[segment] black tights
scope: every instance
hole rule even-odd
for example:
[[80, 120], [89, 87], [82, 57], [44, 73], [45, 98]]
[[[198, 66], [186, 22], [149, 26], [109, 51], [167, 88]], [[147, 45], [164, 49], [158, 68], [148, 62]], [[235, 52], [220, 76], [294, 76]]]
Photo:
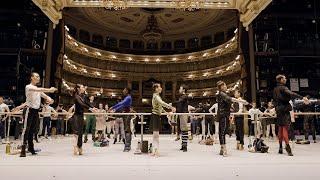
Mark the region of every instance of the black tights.
[[229, 126], [229, 117], [227, 116], [223, 116], [219, 118], [219, 137], [220, 145], [225, 145], [226, 143], [226, 139], [225, 137], [228, 132]]
[[73, 128], [74, 134], [78, 136], [77, 145], [80, 149], [82, 146], [83, 130], [84, 122], [84, 118], [83, 114], [74, 114], [73, 124]]
[[235, 117], [236, 133], [236, 140], [241, 142], [239, 143], [243, 145], [244, 143], [244, 127], [243, 118], [238, 116]]

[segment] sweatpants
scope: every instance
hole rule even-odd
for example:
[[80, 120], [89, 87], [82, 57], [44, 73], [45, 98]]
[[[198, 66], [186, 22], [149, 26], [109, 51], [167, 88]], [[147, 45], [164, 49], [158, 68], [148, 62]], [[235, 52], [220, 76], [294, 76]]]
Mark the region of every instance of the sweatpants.
[[131, 116], [123, 116], [122, 120], [123, 119], [124, 119], [123, 122], [124, 130], [125, 132], [125, 136], [121, 136], [125, 138], [125, 147], [123, 148], [128, 149], [130, 150], [131, 148], [132, 135], [130, 126], [131, 124]]
[[76, 114], [75, 112], [72, 126], [73, 132], [76, 135], [77, 139], [77, 145], [80, 149], [82, 146], [83, 131], [84, 121], [84, 115], [82, 114]]
[[276, 134], [275, 128], [275, 124], [269, 124], [271, 125], [267, 125], [266, 129], [267, 128], [266, 132], [266, 136], [268, 139], [270, 135], [270, 131], [271, 131], [272, 137], [275, 138]]
[[181, 136], [182, 142], [182, 146], [185, 147], [187, 146], [188, 138], [188, 115], [181, 115], [179, 116], [180, 122]]
[[39, 110], [37, 109], [27, 108], [26, 113], [26, 115], [24, 123], [24, 127], [22, 135], [22, 138], [23, 142], [21, 142], [25, 145], [28, 144], [28, 150], [30, 151], [34, 151], [34, 147], [33, 138], [36, 132], [36, 127], [39, 123]]
[[96, 119], [95, 115], [88, 115], [86, 119], [86, 124], [85, 135], [86, 137], [89, 132], [93, 133], [92, 134], [92, 137], [95, 137], [96, 121]]
[[208, 135], [208, 133], [211, 137], [214, 133], [213, 126], [213, 119], [211, 118], [207, 118], [209, 119], [205, 119], [205, 134]]
[[3, 138], [5, 138], [5, 127], [4, 123], [6, 122], [2, 121], [1, 117], [0, 119], [0, 139]]
[[111, 133], [111, 131], [114, 127], [114, 121], [107, 121], [106, 124], [107, 134], [110, 135]]
[[214, 137], [216, 139], [218, 139], [219, 135], [219, 122], [215, 121], [214, 124], [215, 128]]
[[308, 140], [310, 131], [311, 131], [314, 142], [316, 139], [316, 129], [315, 127], [316, 125], [315, 121], [314, 116], [305, 116], [304, 119], [304, 130], [305, 140]]
[[226, 139], [225, 137], [228, 132], [229, 128], [229, 117], [227, 116], [223, 116], [219, 118], [219, 137], [220, 145], [225, 145], [226, 143]]
[[240, 142], [240, 144], [244, 145], [244, 126], [243, 117], [241, 116], [235, 116], [236, 133], [236, 140]]
[[49, 117], [44, 117], [43, 119], [43, 123], [42, 134], [43, 136], [47, 135], [50, 136], [50, 126], [51, 118]]
[[120, 132], [120, 134], [122, 138], [125, 138], [124, 123], [123, 118], [116, 118], [114, 128], [115, 128], [114, 137], [117, 138], [119, 134], [119, 130]]

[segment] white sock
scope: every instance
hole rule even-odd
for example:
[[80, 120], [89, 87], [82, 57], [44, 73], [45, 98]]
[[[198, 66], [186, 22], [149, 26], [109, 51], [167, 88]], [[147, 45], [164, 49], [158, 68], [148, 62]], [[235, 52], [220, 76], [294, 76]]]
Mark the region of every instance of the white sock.
[[153, 145], [154, 149], [158, 149], [159, 151], [159, 131], [154, 131], [153, 134]]

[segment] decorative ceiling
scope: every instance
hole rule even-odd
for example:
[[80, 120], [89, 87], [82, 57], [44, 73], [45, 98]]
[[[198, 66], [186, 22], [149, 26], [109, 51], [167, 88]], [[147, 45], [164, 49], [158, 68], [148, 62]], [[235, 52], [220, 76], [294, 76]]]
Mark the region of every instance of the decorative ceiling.
[[[240, 20], [243, 24], [244, 27], [248, 27], [248, 26], [262, 10], [266, 8], [268, 4], [272, 3], [272, 0], [201, 0], [197, 1], [194, 1], [201, 5], [200, 9], [237, 9], [240, 14]], [[58, 24], [60, 19], [62, 18], [62, 12], [63, 8], [68, 7], [97, 7], [104, 8], [107, 6], [105, 2], [108, 2], [105, 0], [32, 0], [48, 17], [54, 24]], [[130, 8], [134, 7], [139, 8], [181, 8], [181, 6], [186, 5], [185, 0], [181, 5], [181, 0], [146, 0], [142, 1], [132, 0], [126, 0], [126, 8]], [[198, 9], [197, 5], [192, 5], [191, 9], [192, 8]], [[175, 19], [175, 22], [184, 21], [179, 19]], [[127, 21], [131, 20], [127, 17]], [[199, 18], [199, 22], [203, 20]]]
[[109, 10], [105, 8], [71, 8], [65, 11], [65, 13], [68, 17], [67, 19], [71, 18], [75, 18], [80, 19], [85, 23], [95, 24], [96, 26], [105, 30], [111, 32], [123, 33], [127, 35], [139, 35], [144, 29], [145, 31], [148, 21], [148, 19], [152, 14], [157, 20], [159, 28], [163, 31], [163, 36], [168, 36], [188, 33], [189, 34], [194, 32], [199, 31], [205, 30], [211, 26], [225, 20], [226, 18], [235, 17], [236, 15], [235, 11], [217, 10], [209, 10], [205, 9], [192, 12], [188, 11], [182, 11], [174, 9], [164, 9], [160, 8], [156, 10], [150, 10], [146, 8], [131, 8], [119, 11], [115, 11]]

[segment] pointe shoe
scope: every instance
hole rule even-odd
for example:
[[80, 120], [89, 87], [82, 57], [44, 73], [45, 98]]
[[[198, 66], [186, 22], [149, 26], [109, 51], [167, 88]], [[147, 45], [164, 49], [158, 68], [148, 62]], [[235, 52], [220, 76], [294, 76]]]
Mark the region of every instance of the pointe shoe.
[[79, 155], [83, 155], [83, 149], [82, 148], [78, 148]]
[[222, 156], [225, 157], [227, 157], [227, 150], [225, 145], [222, 146], [223, 152]]
[[293, 155], [290, 145], [286, 145], [286, 148], [285, 148], [288, 154], [288, 156], [293, 156]]
[[78, 147], [76, 146], [74, 146], [74, 152], [73, 150], [74, 155], [78, 155]]
[[183, 152], [187, 152], [187, 146], [183, 146], [182, 149]]
[[86, 135], [84, 138], [84, 143], [87, 143], [88, 141], [88, 139]]
[[244, 150], [244, 147], [241, 143], [239, 146], [239, 150], [241, 151]]
[[26, 157], [26, 145], [23, 145], [22, 144], [21, 149], [20, 157]]
[[283, 149], [284, 148], [280, 147], [278, 152], [279, 154], [283, 154]]
[[221, 146], [220, 150], [219, 155], [223, 155], [223, 147]]
[[154, 151], [154, 157], [160, 157], [160, 154], [157, 148], [155, 148]]

